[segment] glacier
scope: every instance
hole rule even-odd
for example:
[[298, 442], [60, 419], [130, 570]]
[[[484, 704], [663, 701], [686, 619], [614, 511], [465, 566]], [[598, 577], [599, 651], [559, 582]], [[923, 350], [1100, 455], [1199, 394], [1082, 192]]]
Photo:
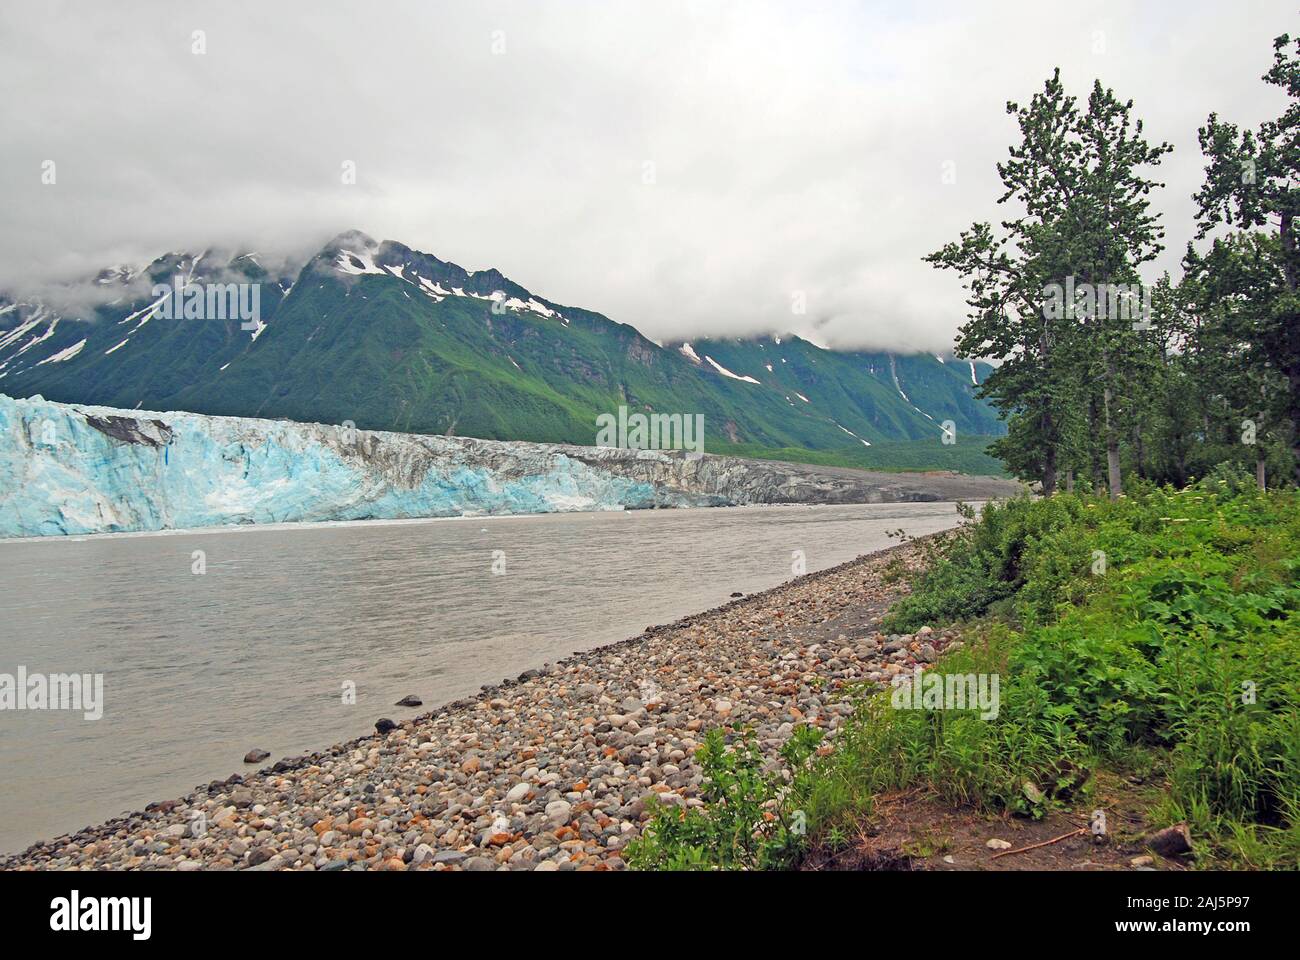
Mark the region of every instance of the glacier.
[[254, 523], [413, 518], [779, 503], [844, 503], [986, 498], [1015, 494], [1017, 485], [996, 478], [881, 474], [707, 455], [369, 431], [325, 424], [120, 409], [0, 396], [0, 537], [11, 538], [180, 529]]

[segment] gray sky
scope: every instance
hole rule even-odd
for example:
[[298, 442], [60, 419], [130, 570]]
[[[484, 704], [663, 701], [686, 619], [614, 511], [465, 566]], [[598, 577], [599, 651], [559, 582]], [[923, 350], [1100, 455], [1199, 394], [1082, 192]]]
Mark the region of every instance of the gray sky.
[[[34, 290], [50, 279], [217, 244], [305, 255], [346, 227], [402, 242], [474, 269], [494, 266], [541, 296], [603, 312], [658, 339], [790, 330], [830, 346], [946, 350], [966, 311], [959, 282], [919, 261], [976, 219], [998, 219], [996, 164], [1016, 135], [1004, 102], [1028, 99], [1057, 64], [1070, 90], [1084, 98], [1095, 76], [1133, 100], [1152, 137], [1176, 146], [1161, 171], [1169, 250], [1160, 265], [1175, 268], [1192, 230], [1192, 195], [1203, 167], [1194, 134], [1210, 111], [1251, 126], [1279, 111], [1281, 97], [1261, 83], [1275, 34], [1300, 30], [1292, 5], [1284, 2], [1011, 2], [903, 3], [626, 0], [426, 0], [422, 2], [27, 2], [0, 5], [0, 289]], [[356, 162], [356, 184], [341, 183], [344, 160]], [[40, 182], [46, 160], [56, 162], [54, 185]], [[193, 53], [195, 30], [205, 31], [206, 53]], [[802, 291], [806, 314], [791, 311]]]

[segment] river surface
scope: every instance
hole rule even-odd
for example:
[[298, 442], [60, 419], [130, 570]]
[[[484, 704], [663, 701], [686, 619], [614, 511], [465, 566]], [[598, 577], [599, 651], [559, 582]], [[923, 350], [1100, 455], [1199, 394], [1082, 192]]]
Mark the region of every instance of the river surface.
[[[199, 783], [257, 769], [240, 761], [252, 747], [268, 750], [272, 760], [320, 749], [371, 732], [378, 717], [408, 718], [549, 661], [633, 636], [646, 628], [725, 603], [733, 591], [755, 592], [793, 578], [799, 550], [809, 573], [897, 543], [888, 530], [920, 535], [953, 526], [959, 520], [952, 502], [645, 511], [414, 521], [308, 524], [0, 542], [0, 674], [103, 673], [103, 717], [88, 721], [80, 711], [0, 709], [0, 853], [186, 793]], [[392, 706], [408, 693], [424, 700], [421, 709]]]

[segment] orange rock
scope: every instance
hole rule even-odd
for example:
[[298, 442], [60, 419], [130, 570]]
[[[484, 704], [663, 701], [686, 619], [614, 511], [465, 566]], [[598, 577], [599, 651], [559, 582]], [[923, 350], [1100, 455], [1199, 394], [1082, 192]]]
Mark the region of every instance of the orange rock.
[[489, 840], [489, 844], [495, 846], [503, 846], [511, 841], [511, 834], [504, 832], [500, 832], [490, 836]]
[[573, 785], [573, 792], [581, 792], [586, 790], [589, 786], [589, 782], [585, 780], [580, 780]]
[[461, 771], [467, 774], [472, 774], [479, 771], [481, 764], [477, 756], [472, 756], [461, 764]]

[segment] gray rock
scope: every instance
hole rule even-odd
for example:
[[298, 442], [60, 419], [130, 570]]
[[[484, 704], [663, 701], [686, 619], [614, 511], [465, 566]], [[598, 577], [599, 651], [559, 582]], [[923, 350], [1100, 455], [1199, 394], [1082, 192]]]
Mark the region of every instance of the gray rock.
[[571, 816], [572, 805], [567, 801], [563, 800], [556, 800], [547, 804], [545, 810], [546, 817], [552, 822], [558, 824], [566, 823], [570, 820]]
[[247, 859], [247, 863], [254, 867], [269, 861], [276, 855], [274, 850], [268, 847], [259, 847], [249, 852]]
[[530, 791], [531, 787], [528, 783], [519, 783], [510, 789], [505, 796], [506, 802], [518, 802], [524, 799]]

